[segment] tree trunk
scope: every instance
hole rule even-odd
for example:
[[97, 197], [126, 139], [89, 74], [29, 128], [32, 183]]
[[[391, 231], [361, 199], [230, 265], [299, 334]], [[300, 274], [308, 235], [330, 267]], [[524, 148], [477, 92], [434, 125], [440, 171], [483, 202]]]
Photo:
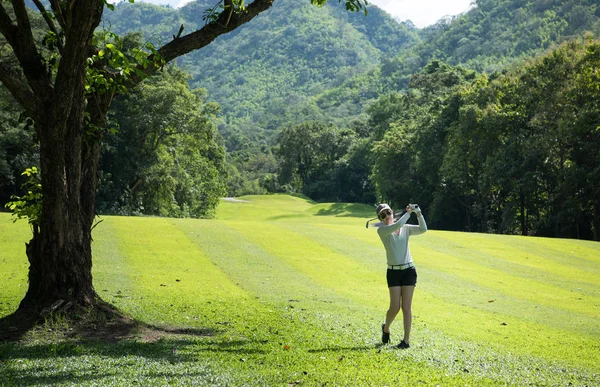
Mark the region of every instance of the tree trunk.
[[521, 214], [520, 215], [521, 225], [522, 235], [527, 236], [529, 233], [527, 221], [526, 210], [525, 200], [525, 196], [522, 191], [520, 194], [520, 210]]
[[595, 203], [593, 208], [592, 215], [591, 227], [594, 241], [599, 241], [599, 233], [598, 233], [600, 226], [600, 205], [597, 203]]
[[59, 65], [55, 85], [48, 98], [43, 100], [35, 122], [36, 130], [40, 139], [40, 163], [43, 200], [39, 231], [28, 244], [26, 251], [30, 263], [29, 276], [29, 288], [19, 308], [39, 311], [59, 300], [85, 306], [92, 306], [96, 297], [92, 282], [91, 228], [95, 206], [96, 170], [90, 173], [89, 164], [97, 165], [99, 153], [88, 150], [84, 120], [85, 108], [89, 105], [84, 94], [85, 82], [85, 62], [90, 47], [92, 34], [101, 17], [103, 4], [99, 1], [76, 3], [71, 11], [75, 15], [80, 15], [80, 23], [73, 23], [67, 33], [64, 54]]
[[[0, 82], [7, 87], [34, 120], [40, 143], [40, 165], [43, 201], [39, 225], [33, 226], [33, 237], [25, 249], [29, 262], [29, 288], [18, 310], [39, 311], [59, 300], [89, 307], [100, 301], [93, 288], [92, 277], [91, 232], [95, 215], [95, 201], [102, 129], [106, 127], [106, 117], [113, 95], [109, 93], [90, 97], [84, 95], [86, 62], [96, 49], [92, 44], [92, 36], [101, 19], [105, 0], [87, 0], [66, 2], [50, 2], [53, 18], [45, 19], [52, 30], [57, 24], [65, 37], [55, 78], [35, 43], [24, 3], [20, 1], [13, 1], [14, 21], [0, 1], [0, 32], [12, 48], [19, 65], [19, 72], [1, 63]], [[205, 46], [221, 35], [236, 29], [270, 7], [274, 0], [255, 0], [241, 13], [222, 12], [217, 20], [188, 35], [175, 38], [159, 50], [159, 57], [166, 63], [182, 55]], [[161, 64], [138, 69], [148, 76], [160, 68]], [[129, 89], [142, 80], [135, 76], [123, 83]], [[84, 123], [86, 108], [91, 125]], [[233, 7], [231, 0], [225, 0], [224, 5]]]
[[91, 225], [88, 207], [93, 204], [88, 197], [84, 197], [82, 174], [83, 159], [82, 144], [83, 122], [81, 113], [83, 104], [72, 110], [66, 123], [53, 126], [49, 124], [37, 130], [43, 136], [40, 142], [40, 160], [43, 195], [42, 214], [39, 233], [34, 235], [27, 248], [27, 255], [30, 263], [29, 280], [29, 289], [20, 307], [39, 310], [48, 306], [58, 300], [71, 301], [81, 305], [91, 305], [96, 295], [92, 286], [91, 233]]
[[[107, 114], [112, 98], [111, 93], [100, 96], [94, 96], [94, 103], [85, 103], [82, 94], [80, 99], [75, 98], [65, 128], [47, 126], [38, 128], [38, 133], [46, 133], [45, 138], [41, 141], [40, 156], [42, 175], [43, 203], [40, 233], [35, 233], [27, 248], [27, 255], [30, 263], [29, 282], [29, 289], [19, 308], [40, 310], [51, 305], [58, 300], [70, 301], [80, 306], [92, 306], [97, 299], [92, 280], [92, 269], [91, 234], [95, 213], [97, 178], [101, 147], [101, 131], [106, 125]], [[87, 104], [91, 125], [87, 128], [84, 122], [84, 108]], [[62, 139], [59, 133], [66, 133]], [[95, 132], [89, 128], [98, 128]]]

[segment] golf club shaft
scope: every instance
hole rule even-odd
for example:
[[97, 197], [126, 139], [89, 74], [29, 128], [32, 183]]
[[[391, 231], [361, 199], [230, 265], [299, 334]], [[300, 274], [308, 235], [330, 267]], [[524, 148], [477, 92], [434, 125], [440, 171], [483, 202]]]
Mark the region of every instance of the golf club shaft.
[[369, 226], [369, 223], [375, 220], [378, 220], [377, 216], [376, 218], [373, 218], [367, 221], [366, 224], [366, 228], [370, 227]]
[[[395, 213], [393, 217], [394, 222], [395, 222], [405, 213], [403, 212], [401, 213]], [[378, 220], [380, 219], [376, 217], [371, 219], [366, 222], [366, 228], [369, 228], [369, 226], [372, 221]]]

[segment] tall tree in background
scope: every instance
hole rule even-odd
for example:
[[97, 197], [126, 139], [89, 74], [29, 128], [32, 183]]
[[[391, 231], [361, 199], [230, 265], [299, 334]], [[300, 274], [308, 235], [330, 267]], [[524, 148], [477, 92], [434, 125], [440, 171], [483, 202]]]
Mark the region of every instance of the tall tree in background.
[[450, 210], [454, 211], [452, 218], [462, 217], [456, 213], [458, 206], [456, 202], [450, 204], [448, 195], [438, 195], [438, 188], [445, 185], [439, 174], [447, 148], [448, 129], [456, 119], [461, 100], [457, 94], [459, 89], [474, 79], [475, 73], [459, 67], [452, 67], [440, 61], [434, 60], [425, 67], [422, 73], [414, 74], [410, 82], [410, 88], [406, 93], [394, 95], [382, 99], [380, 106], [374, 105], [371, 109], [371, 122], [375, 129], [375, 140], [373, 150], [373, 169], [372, 180], [377, 187], [381, 199], [395, 206], [403, 206], [407, 203], [418, 200], [419, 204], [429, 207], [432, 219], [445, 219], [441, 213]]
[[[107, 0], [52, 0], [45, 2], [34, 0], [46, 24], [47, 32], [42, 40], [35, 39], [32, 27], [33, 16], [28, 13], [24, 0], [13, 0], [0, 2], [0, 32], [8, 45], [2, 47], [0, 66], [0, 81], [34, 121], [35, 130], [40, 142], [40, 160], [43, 201], [39, 223], [33, 225], [33, 237], [26, 249], [29, 264], [29, 288], [19, 307], [19, 311], [36, 312], [60, 299], [85, 307], [94, 306], [100, 300], [93, 287], [92, 272], [91, 232], [95, 215], [95, 200], [101, 144], [107, 125], [107, 114], [114, 96], [134, 87], [143, 79], [177, 57], [206, 46], [216, 38], [239, 27], [270, 7], [276, 0], [256, 0], [245, 7], [241, 1], [222, 0], [204, 27], [182, 37], [183, 25], [172, 41], [146, 55], [140, 49], [136, 56], [137, 65], [128, 61], [119, 50], [117, 37], [106, 35], [108, 39], [94, 39], [94, 33], [101, 20]], [[345, 0], [346, 9], [359, 10], [364, 9], [365, 0]], [[323, 5], [327, 0], [310, 0], [314, 4]]]
[[150, 215], [176, 217], [208, 217], [212, 215], [221, 197], [225, 196], [225, 150], [220, 136], [213, 121], [218, 108], [217, 103], [204, 103], [204, 90], [189, 90], [188, 74], [175, 66], [168, 66], [164, 71], [147, 79], [134, 91], [113, 101], [109, 117], [117, 119], [119, 129], [108, 133], [105, 137], [101, 160], [101, 174], [96, 207], [100, 213], [127, 215]]
[[[342, 195], [338, 190], [338, 183], [349, 177], [351, 171], [340, 164], [341, 159], [346, 155], [350, 146], [355, 141], [355, 132], [351, 130], [341, 130], [334, 125], [318, 122], [305, 122], [300, 124], [287, 127], [279, 134], [277, 142], [278, 146], [277, 155], [280, 159], [280, 169], [279, 174], [280, 184], [286, 185], [293, 191], [299, 191], [315, 200], [337, 201]], [[362, 192], [355, 194], [362, 197]]]
[[413, 76], [408, 93], [389, 96], [370, 108], [375, 138], [373, 149], [373, 179], [383, 200], [397, 204], [417, 200], [428, 209], [432, 226], [444, 229], [591, 239], [598, 240], [600, 196], [600, 113], [600, 78], [600, 42], [585, 37], [583, 41], [572, 41], [503, 74], [479, 75], [431, 62], [422, 73]]

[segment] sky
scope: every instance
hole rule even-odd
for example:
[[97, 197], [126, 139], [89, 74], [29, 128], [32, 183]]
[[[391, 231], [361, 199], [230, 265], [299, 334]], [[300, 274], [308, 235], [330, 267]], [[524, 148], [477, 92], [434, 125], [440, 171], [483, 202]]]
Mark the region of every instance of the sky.
[[415, 26], [422, 28], [433, 24], [445, 16], [453, 16], [468, 10], [473, 0], [368, 0], [370, 4], [376, 5], [402, 21], [411, 20]]
[[[470, 8], [470, 5], [473, 0], [368, 0], [369, 4], [373, 4], [383, 9], [393, 16], [402, 21], [411, 20], [415, 26], [422, 28], [433, 24], [445, 16], [451, 16], [464, 12]], [[169, 4], [176, 8], [181, 7], [192, 0], [137, 0], [150, 3], [159, 4]], [[252, 0], [246, 0], [247, 4]]]

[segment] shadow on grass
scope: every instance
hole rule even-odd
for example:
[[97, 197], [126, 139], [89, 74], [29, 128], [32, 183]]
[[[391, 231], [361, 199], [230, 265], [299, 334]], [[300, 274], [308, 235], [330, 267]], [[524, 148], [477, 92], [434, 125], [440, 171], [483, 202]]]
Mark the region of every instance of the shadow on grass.
[[318, 210], [315, 214], [317, 216], [327, 216], [350, 217], [367, 217], [376, 211], [367, 211], [364, 204], [348, 203], [334, 203], [326, 209], [322, 209]]
[[274, 216], [267, 218], [267, 220], [273, 221], [285, 219], [293, 219], [299, 216], [309, 217], [314, 216], [325, 216], [346, 217], [365, 218], [374, 216], [374, 210], [372, 211], [366, 209], [364, 204], [348, 203], [335, 203], [326, 208], [320, 209], [312, 214], [308, 212], [293, 213]]
[[20, 340], [24, 335], [38, 325], [40, 319], [38, 315], [26, 310], [18, 310], [13, 313], [4, 317], [0, 318], [0, 346], [3, 342]]
[[205, 377], [211, 378], [213, 372], [206, 363], [204, 352], [224, 353], [228, 356], [260, 354], [268, 352], [256, 347], [264, 342], [241, 340], [215, 340], [208, 337], [179, 337], [167, 336], [153, 342], [145, 342], [130, 340], [108, 342], [101, 340], [83, 340], [29, 345], [19, 342], [0, 344], [0, 385], [25, 385], [74, 384], [95, 382], [101, 385], [105, 383], [113, 385], [108, 380], [126, 378], [132, 380], [144, 379], [151, 384], [155, 381], [161, 381], [165, 378], [196, 380]]
[[312, 204], [317, 204], [317, 202], [311, 199], [307, 196], [303, 194], [299, 193], [288, 193], [290, 194], [285, 194], [287, 195], [305, 200], [309, 203]]
[[243, 348], [249, 346], [254, 346], [258, 342], [242, 340], [224, 341], [211, 340], [207, 341], [187, 338], [164, 338], [154, 342], [145, 342], [128, 340], [117, 342], [108, 342], [97, 340], [84, 340], [28, 345], [24, 345], [20, 343], [11, 343], [0, 345], [0, 363], [10, 359], [27, 359], [32, 360], [66, 358], [85, 356], [92, 356], [111, 357], [117, 359], [122, 359], [126, 356], [133, 356], [156, 360], [165, 360], [173, 362], [193, 362], [197, 361], [201, 352], [221, 352], [243, 354], [264, 354], [268, 351], [255, 348]]
[[346, 347], [342, 346], [332, 346], [316, 349], [311, 349], [307, 351], [310, 353], [320, 353], [335, 352], [354, 351], [352, 352], [367, 351], [382, 348], [387, 346], [384, 344], [379, 343], [374, 345]]
[[101, 384], [119, 384], [124, 380], [138, 380], [150, 384], [172, 378], [182, 378], [189, 381], [206, 379], [204, 384], [209, 385], [212, 380], [223, 377], [218, 371], [211, 369], [206, 360], [210, 353], [221, 353], [225, 356], [264, 354], [268, 352], [261, 347], [269, 341], [263, 340], [230, 340], [226, 337], [217, 338], [215, 329], [190, 327], [156, 326], [133, 319], [106, 302], [99, 301], [94, 308], [80, 309], [75, 313], [70, 310], [68, 315], [52, 314], [44, 320], [34, 313], [19, 311], [0, 319], [2, 340], [0, 344], [0, 385], [32, 385], [96, 383]]
[[[19, 309], [10, 315], [0, 318], [0, 345], [4, 342], [15, 342], [23, 339], [27, 333], [31, 333], [43, 339], [48, 336], [52, 336], [57, 339], [64, 339], [101, 340], [105, 342], [114, 342], [138, 337], [143, 341], [155, 341], [163, 336], [172, 335], [205, 336], [214, 336], [215, 332], [213, 329], [190, 327], [158, 326], [149, 324], [132, 318], [119, 310], [114, 306], [98, 298], [93, 307], [82, 307], [76, 306], [69, 310], [52, 313], [44, 317], [35, 309]], [[46, 335], [47, 331], [56, 333]]]
[[[176, 380], [183, 377], [190, 379], [201, 379], [211, 374], [202, 364], [200, 358], [191, 354], [182, 354], [178, 352], [191, 344], [182, 339], [181, 341], [158, 343], [136, 343], [126, 342], [114, 343], [88, 342], [72, 343], [67, 346], [53, 345], [38, 345], [15, 348], [15, 356], [20, 361], [4, 366], [6, 347], [0, 346], [0, 385], [63, 385], [96, 384], [125, 385], [123, 378], [134, 381], [141, 378], [151, 385], [172, 378]], [[21, 362], [20, 359], [28, 359], [50, 365], [28, 367], [25, 362]], [[185, 370], [180, 370], [176, 367], [180, 363], [191, 363], [196, 362], [198, 370], [184, 365]], [[72, 362], [63, 363], [61, 359], [83, 357]], [[100, 358], [95, 361], [88, 360], [90, 355], [96, 355]], [[168, 366], [176, 366], [173, 370]], [[149, 364], [147, 360], [155, 362]]]

